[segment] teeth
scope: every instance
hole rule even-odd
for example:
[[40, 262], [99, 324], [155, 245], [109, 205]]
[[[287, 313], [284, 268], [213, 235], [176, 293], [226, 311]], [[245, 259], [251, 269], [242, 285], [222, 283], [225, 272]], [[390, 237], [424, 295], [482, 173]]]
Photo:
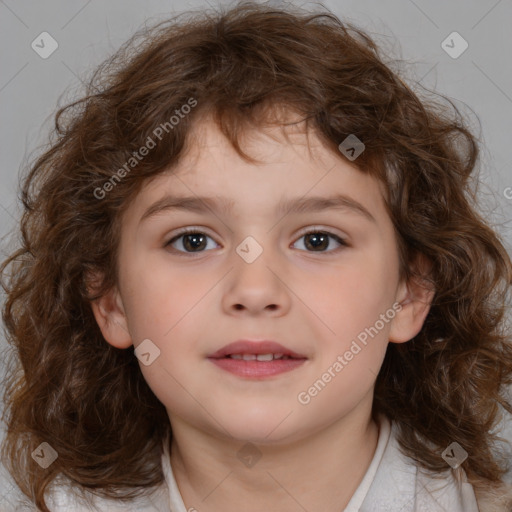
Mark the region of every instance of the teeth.
[[274, 359], [290, 359], [290, 357], [281, 353], [274, 354], [270, 353], [268, 354], [233, 354], [229, 355], [230, 358], [240, 360], [245, 360], [249, 361], [251, 360], [266, 361], [270, 361]]
[[256, 357], [258, 361], [271, 361], [273, 358], [273, 354], [259, 354], [261, 355], [257, 355], [257, 357]]

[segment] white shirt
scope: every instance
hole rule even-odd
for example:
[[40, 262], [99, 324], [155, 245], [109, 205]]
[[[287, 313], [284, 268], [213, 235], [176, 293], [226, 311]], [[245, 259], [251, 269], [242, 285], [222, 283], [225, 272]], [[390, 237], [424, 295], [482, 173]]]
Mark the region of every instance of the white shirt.
[[[467, 483], [457, 484], [455, 473], [447, 464], [447, 471], [435, 478], [416, 466], [413, 460], [401, 453], [396, 437], [396, 425], [389, 422], [385, 417], [381, 415], [379, 425], [379, 437], [375, 453], [363, 478], [348, 504], [342, 512], [479, 512], [472, 484]], [[93, 508], [78, 501], [59, 487], [48, 501], [51, 511], [62, 512], [72, 510], [76, 512], [104, 511], [113, 512], [188, 512], [178, 488], [170, 462], [168, 447], [169, 443], [165, 441], [162, 459], [162, 465], [165, 481], [151, 496], [129, 502], [92, 498], [97, 508]], [[465, 473], [459, 468], [460, 474], [465, 481]], [[195, 506], [200, 511], [200, 503]]]

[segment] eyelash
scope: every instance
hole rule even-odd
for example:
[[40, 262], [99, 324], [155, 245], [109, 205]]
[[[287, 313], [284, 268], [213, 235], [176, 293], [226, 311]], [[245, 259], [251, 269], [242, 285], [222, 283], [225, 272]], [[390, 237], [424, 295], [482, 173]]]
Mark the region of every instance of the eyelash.
[[[349, 247], [345, 240], [339, 236], [331, 232], [315, 227], [305, 232], [301, 233], [297, 240], [311, 234], [323, 234], [335, 239], [341, 246], [336, 249], [328, 251], [306, 251], [304, 252], [316, 253], [314, 252], [323, 253], [334, 253], [343, 248], [344, 247]], [[164, 248], [168, 247], [175, 241], [188, 234], [201, 234], [213, 239], [206, 233], [197, 228], [192, 228], [185, 228], [176, 234], [164, 244]], [[201, 253], [207, 251], [199, 251], [196, 253], [177, 250], [173, 249], [181, 256], [188, 256]]]

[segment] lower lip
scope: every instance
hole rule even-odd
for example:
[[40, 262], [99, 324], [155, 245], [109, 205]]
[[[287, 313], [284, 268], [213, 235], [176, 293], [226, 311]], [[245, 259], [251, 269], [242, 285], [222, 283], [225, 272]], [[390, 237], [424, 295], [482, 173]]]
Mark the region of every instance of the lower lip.
[[208, 358], [215, 364], [222, 369], [239, 376], [250, 378], [264, 378], [290, 371], [304, 364], [307, 359], [277, 359], [270, 361], [244, 360], [243, 359], [223, 358], [216, 359]]

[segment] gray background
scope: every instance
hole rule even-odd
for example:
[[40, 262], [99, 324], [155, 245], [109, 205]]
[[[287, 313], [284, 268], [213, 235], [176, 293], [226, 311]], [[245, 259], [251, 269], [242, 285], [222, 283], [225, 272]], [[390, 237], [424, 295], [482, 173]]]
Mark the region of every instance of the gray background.
[[[471, 125], [482, 141], [481, 174], [484, 184], [481, 188], [481, 200], [484, 214], [502, 236], [508, 251], [512, 248], [511, 214], [512, 200], [512, 146], [511, 141], [512, 91], [512, 68], [510, 64], [512, 45], [512, 0], [506, 0], [336, 0], [323, 3], [338, 16], [353, 22], [368, 31], [387, 52], [400, 60], [409, 79], [450, 97], [470, 115]], [[192, 8], [209, 8], [220, 4], [214, 0], [185, 2], [114, 0], [100, 2], [96, 0], [29, 0], [22, 2], [0, 1], [0, 35], [1, 41], [0, 108], [2, 121], [0, 127], [0, 260], [12, 250], [15, 239], [10, 238], [20, 211], [17, 198], [19, 169], [39, 153], [38, 148], [47, 141], [58, 99], [63, 93], [61, 105], [80, 92], [81, 81], [97, 65], [146, 22], [151, 24], [172, 14]], [[59, 47], [49, 58], [43, 59], [32, 49], [31, 43], [45, 30], [58, 42]], [[455, 30], [468, 42], [468, 49], [457, 58], [451, 58], [440, 45]], [[9, 484], [5, 476], [0, 483], [0, 495], [9, 502]], [[0, 365], [5, 358], [6, 344], [0, 334]], [[313, 3], [294, 2], [307, 7]]]

